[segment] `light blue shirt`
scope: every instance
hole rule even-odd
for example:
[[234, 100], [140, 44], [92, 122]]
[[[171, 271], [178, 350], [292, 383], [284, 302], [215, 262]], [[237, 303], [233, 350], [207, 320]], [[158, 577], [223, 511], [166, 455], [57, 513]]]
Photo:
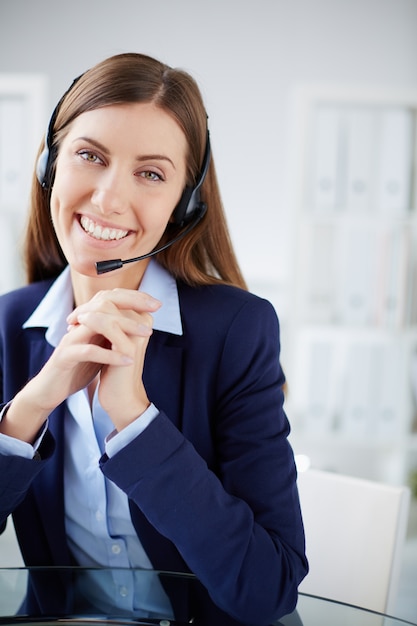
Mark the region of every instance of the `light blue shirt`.
[[[128, 569], [135, 568], [152, 569], [152, 565], [137, 536], [131, 521], [127, 496], [113, 483], [105, 478], [99, 467], [99, 459], [104, 450], [110, 458], [141, 433], [159, 412], [152, 404], [143, 415], [119, 433], [115, 431], [112, 422], [100, 405], [96, 390], [91, 407], [86, 390], [79, 391], [67, 399], [69, 415], [64, 425], [66, 443], [64, 469], [65, 523], [69, 546], [78, 564], [87, 567], [119, 568], [107, 576], [104, 572], [91, 572], [80, 588], [80, 592], [91, 602], [97, 602], [101, 610], [113, 610], [140, 617], [173, 617], [171, 605], [156, 575], [138, 576]], [[67, 331], [66, 318], [73, 308], [73, 294], [70, 274], [68, 266], [57, 279], [33, 313], [24, 324], [24, 328], [47, 327], [45, 338], [55, 348]], [[176, 282], [171, 275], [152, 259], [147, 267], [139, 289], [160, 300], [164, 304], [154, 315], [154, 329], [182, 335], [182, 328]], [[39, 441], [32, 445], [0, 434], [0, 453], [18, 454], [32, 459]]]

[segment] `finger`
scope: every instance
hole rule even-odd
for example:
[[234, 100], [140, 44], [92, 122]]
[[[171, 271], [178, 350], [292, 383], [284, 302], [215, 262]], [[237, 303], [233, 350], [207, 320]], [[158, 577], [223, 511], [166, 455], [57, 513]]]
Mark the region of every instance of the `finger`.
[[116, 288], [105, 293], [105, 298], [109, 297], [118, 307], [134, 310], [138, 312], [146, 311], [150, 312], [158, 310], [162, 304], [159, 300], [146, 293], [129, 289], [120, 288]]
[[[61, 368], [71, 370], [75, 364], [86, 363], [95, 363], [99, 365], [120, 366], [133, 365], [134, 359], [129, 355], [114, 349], [93, 343], [86, 344], [74, 344], [70, 345], [65, 348], [65, 356], [59, 359], [61, 363]], [[59, 358], [57, 354], [55, 358]]]
[[98, 292], [90, 301], [78, 307], [68, 316], [67, 320], [68, 324], [72, 324], [80, 313], [91, 310], [112, 310], [112, 307], [123, 310], [132, 310], [138, 313], [147, 312], [154, 312], [160, 308], [161, 302], [142, 292], [127, 289], [117, 288], [112, 290]]
[[112, 349], [120, 352], [129, 356], [133, 355], [135, 350], [135, 345], [132, 341], [132, 337], [140, 337], [148, 339], [152, 333], [152, 317], [148, 314], [143, 314], [138, 318], [136, 313], [133, 319], [119, 314], [117, 316], [105, 314], [100, 312], [90, 312], [78, 315], [78, 321], [79, 325], [87, 327], [93, 333], [97, 333], [108, 341]]
[[[92, 362], [96, 363], [113, 365], [126, 364], [131, 364], [134, 352], [133, 345], [123, 333], [120, 337], [113, 337], [114, 341], [110, 340], [102, 334], [98, 333], [93, 323], [93, 328], [89, 328], [86, 324], [77, 324], [71, 325], [67, 333], [63, 338], [60, 347], [63, 352], [69, 359], [74, 357], [76, 362], [78, 360], [87, 362], [91, 356]], [[110, 355], [113, 351], [116, 356], [113, 360]], [[87, 349], [92, 346], [94, 349]], [[76, 358], [78, 353], [79, 359]]]
[[82, 313], [77, 316], [77, 323], [85, 325], [93, 330], [93, 329], [107, 337], [107, 333], [115, 330], [119, 330], [128, 335], [149, 337], [152, 333], [153, 317], [149, 314], [141, 314], [139, 317], [136, 313], [133, 318], [126, 315], [110, 315], [99, 311], [97, 312], [88, 312]]

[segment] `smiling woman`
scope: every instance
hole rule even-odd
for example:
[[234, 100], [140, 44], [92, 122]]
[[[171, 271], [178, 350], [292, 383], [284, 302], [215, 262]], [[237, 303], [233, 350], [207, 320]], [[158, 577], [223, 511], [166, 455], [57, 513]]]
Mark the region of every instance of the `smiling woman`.
[[[203, 625], [267, 624], [294, 609], [298, 586], [307, 571], [293, 452], [288, 442], [289, 424], [283, 408], [284, 377], [279, 360], [279, 324], [272, 305], [247, 291], [231, 245], [210, 150], [207, 116], [197, 85], [189, 75], [141, 54], [122, 54], [105, 60], [77, 79], [55, 108], [36, 168], [26, 239], [28, 286], [0, 297], [0, 365], [2, 381], [0, 415], [0, 531], [11, 514], [26, 565], [112, 568], [112, 578], [98, 588], [93, 573], [85, 572], [82, 586], [70, 586], [68, 579], [31, 577], [23, 611], [31, 615], [65, 615], [104, 610], [115, 615], [176, 619]], [[121, 578], [121, 571], [137, 568], [192, 572], [198, 580], [186, 593], [178, 586], [167, 586], [156, 576], [145, 589], [134, 575]], [[104, 274], [97, 274], [96, 261], [100, 258], [111, 265], [114, 255], [137, 262]]]

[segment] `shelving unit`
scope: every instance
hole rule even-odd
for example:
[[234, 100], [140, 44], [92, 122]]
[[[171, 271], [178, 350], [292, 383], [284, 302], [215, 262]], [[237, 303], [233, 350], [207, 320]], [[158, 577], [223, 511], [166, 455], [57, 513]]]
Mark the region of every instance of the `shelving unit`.
[[31, 180], [35, 157], [43, 132], [45, 132], [47, 79], [43, 75], [33, 74], [0, 74], [0, 226], [2, 234], [2, 245], [0, 249], [0, 262], [3, 269], [0, 275], [0, 294], [10, 290], [22, 284], [23, 276], [20, 245], [22, 228], [27, 214]]
[[396, 484], [407, 482], [410, 471], [417, 467], [417, 249], [416, 164], [417, 92], [321, 87], [298, 89], [293, 102], [294, 111], [291, 204], [295, 211], [293, 300], [287, 326], [287, 353], [288, 403], [292, 426], [291, 440], [296, 453], [307, 455], [314, 466]]

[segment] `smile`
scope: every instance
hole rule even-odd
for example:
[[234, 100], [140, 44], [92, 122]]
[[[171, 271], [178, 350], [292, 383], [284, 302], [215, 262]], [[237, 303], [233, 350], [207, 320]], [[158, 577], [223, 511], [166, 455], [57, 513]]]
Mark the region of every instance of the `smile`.
[[86, 216], [82, 216], [80, 220], [81, 225], [84, 231], [94, 238], [98, 240], [110, 241], [111, 240], [119, 240], [127, 236], [129, 231], [106, 227], [101, 226]]

